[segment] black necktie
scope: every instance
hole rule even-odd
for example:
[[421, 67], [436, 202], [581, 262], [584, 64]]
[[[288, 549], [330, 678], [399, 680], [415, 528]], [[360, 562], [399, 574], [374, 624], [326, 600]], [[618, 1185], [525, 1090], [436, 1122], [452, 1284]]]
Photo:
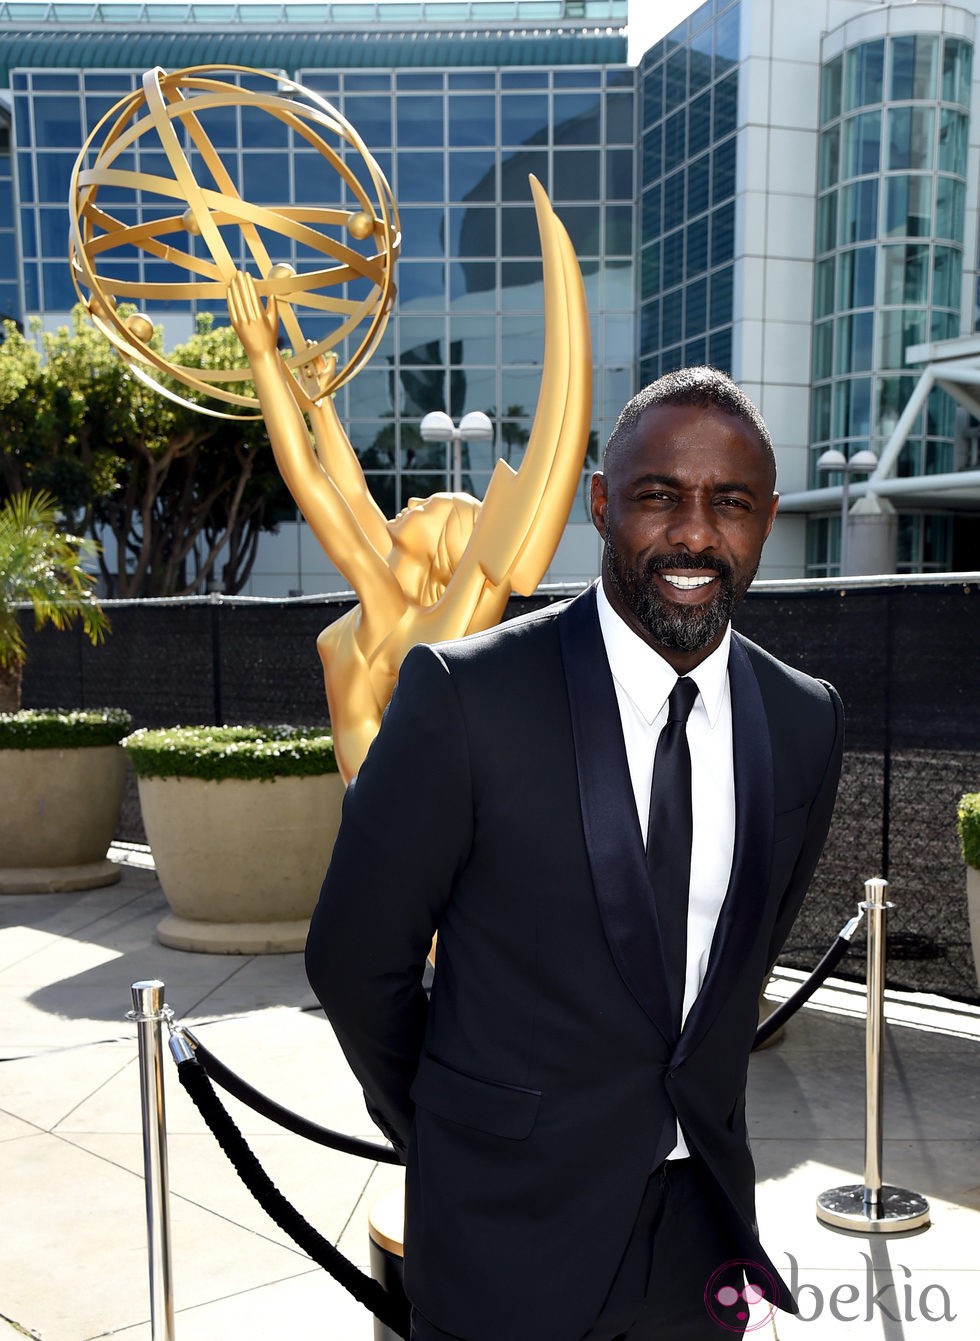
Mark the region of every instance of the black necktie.
[[685, 677], [677, 680], [668, 700], [668, 719], [658, 740], [654, 763], [647, 840], [647, 858], [665, 956], [668, 987], [678, 1031], [680, 1030], [686, 974], [688, 905], [693, 827], [691, 788], [691, 761], [686, 732], [688, 718], [699, 691], [695, 681]]

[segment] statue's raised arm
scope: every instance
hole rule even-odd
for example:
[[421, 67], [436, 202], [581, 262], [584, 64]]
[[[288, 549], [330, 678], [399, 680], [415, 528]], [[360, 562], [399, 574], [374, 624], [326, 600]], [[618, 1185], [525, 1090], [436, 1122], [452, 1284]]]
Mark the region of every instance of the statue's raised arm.
[[355, 774], [377, 730], [404, 656], [415, 643], [445, 640], [492, 626], [503, 616], [510, 593], [531, 594], [543, 576], [564, 528], [582, 472], [590, 423], [592, 373], [588, 318], [582, 279], [567, 233], [553, 212], [543, 188], [531, 179], [542, 250], [546, 333], [542, 384], [530, 439], [518, 471], [498, 460], [483, 503], [465, 494], [438, 493], [425, 500], [413, 500], [396, 518], [386, 519], [371, 496], [356, 454], [322, 386], [330, 384], [329, 369], [310, 363], [296, 376], [277, 351], [278, 319], [274, 297], [264, 308], [251, 278], [239, 273], [229, 285], [229, 313], [249, 358], [253, 378], [279, 468], [291, 494], [330, 558], [353, 587], [360, 604], [322, 632], [318, 641], [339, 766], [346, 780]]

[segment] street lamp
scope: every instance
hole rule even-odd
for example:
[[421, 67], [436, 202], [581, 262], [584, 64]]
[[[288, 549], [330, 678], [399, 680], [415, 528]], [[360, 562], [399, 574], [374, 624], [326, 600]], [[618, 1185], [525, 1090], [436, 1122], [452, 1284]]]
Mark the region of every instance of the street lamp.
[[862, 449], [849, 459], [840, 450], [831, 448], [824, 451], [816, 463], [818, 472], [840, 472], [842, 476], [840, 558], [840, 576], [846, 575], [847, 548], [849, 524], [849, 490], [850, 476], [855, 473], [870, 473], [878, 466], [878, 456], [870, 449]]
[[420, 422], [420, 433], [423, 441], [452, 443], [452, 492], [462, 492], [462, 477], [461, 442], [492, 442], [494, 435], [493, 423], [485, 413], [473, 410], [464, 415], [457, 427], [445, 411], [434, 411], [425, 415]]

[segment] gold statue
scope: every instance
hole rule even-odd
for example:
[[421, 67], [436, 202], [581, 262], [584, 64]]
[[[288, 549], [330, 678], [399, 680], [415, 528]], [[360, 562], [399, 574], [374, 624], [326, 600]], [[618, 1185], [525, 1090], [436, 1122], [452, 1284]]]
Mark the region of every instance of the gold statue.
[[[254, 383], [281, 474], [318, 541], [357, 594], [359, 605], [327, 628], [318, 639], [339, 767], [346, 781], [355, 775], [376, 733], [403, 658], [415, 643], [439, 641], [490, 627], [500, 620], [511, 592], [531, 595], [546, 569], [566, 521], [582, 469], [590, 419], [592, 372], [587, 311], [581, 277], [567, 234], [552, 211], [543, 187], [531, 179], [543, 255], [546, 322], [544, 373], [537, 411], [523, 462], [516, 472], [499, 460], [482, 503], [465, 494], [438, 493], [425, 500], [412, 499], [398, 516], [388, 521], [371, 496], [352, 447], [322, 386], [330, 385], [331, 364], [306, 365], [297, 380], [277, 351], [278, 311], [274, 295], [263, 307], [251, 277], [239, 272], [228, 287], [229, 315], [249, 358]], [[303, 414], [309, 417], [315, 443], [312, 448]]]
[[[393, 271], [401, 246], [398, 213], [386, 178], [351, 124], [318, 95], [273, 73], [234, 66], [201, 66], [170, 72], [156, 68], [101, 118], [83, 146], [72, 175], [70, 264], [74, 281], [95, 322], [139, 375], [176, 399], [156, 378], [162, 372], [227, 408], [196, 407], [223, 416], [262, 411], [283, 480], [323, 548], [356, 593], [360, 605], [322, 632], [318, 640], [339, 766], [346, 781], [355, 774], [376, 732], [403, 658], [412, 645], [460, 636], [498, 623], [511, 593], [532, 594], [547, 567], [564, 527], [582, 470], [590, 422], [592, 373], [588, 318], [581, 275], [568, 237], [538, 182], [531, 180], [543, 257], [546, 328], [542, 385], [532, 432], [519, 470], [498, 460], [483, 503], [465, 494], [436, 493], [388, 520], [376, 505], [333, 405], [332, 394], [362, 366], [378, 344], [395, 300]], [[321, 187], [323, 200], [336, 196], [338, 177], [351, 203], [347, 208], [254, 204], [243, 199], [208, 134], [213, 119], [237, 107], [247, 116], [267, 115], [312, 153], [304, 172], [328, 169], [335, 182]], [[133, 299], [227, 301], [230, 317], [250, 360], [255, 395], [241, 389], [242, 369], [192, 369], [175, 366], [152, 345], [153, 324], [142, 312], [123, 317], [116, 304]], [[120, 278], [108, 261], [137, 251], [152, 259], [154, 282]], [[317, 343], [305, 339], [298, 316], [300, 308], [330, 319], [332, 326]], [[138, 223], [114, 213], [121, 188], [152, 207]], [[269, 251], [272, 238], [290, 255], [317, 253], [318, 259], [302, 271]], [[139, 171], [136, 148], [154, 153], [154, 173]], [[335, 352], [344, 340], [357, 348], [341, 367]], [[280, 322], [291, 352], [277, 353]], [[255, 278], [241, 270], [245, 252]]]

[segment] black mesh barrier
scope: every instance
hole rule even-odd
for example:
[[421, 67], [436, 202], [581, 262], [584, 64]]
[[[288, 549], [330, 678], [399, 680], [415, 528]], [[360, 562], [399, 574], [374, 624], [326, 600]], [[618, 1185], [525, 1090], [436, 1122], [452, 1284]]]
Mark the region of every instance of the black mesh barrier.
[[[980, 789], [980, 714], [975, 703], [980, 663], [980, 578], [953, 581], [868, 582], [850, 585], [776, 584], [751, 591], [736, 616], [736, 627], [787, 663], [832, 682], [842, 695], [847, 719], [847, 746], [841, 787], [830, 839], [781, 963], [808, 970], [817, 962], [863, 895], [864, 879], [885, 875], [896, 906], [889, 920], [888, 985], [980, 1001], [970, 945], [964, 873], [954, 818], [960, 794]], [[130, 710], [137, 726], [225, 722], [327, 723], [327, 715], [316, 636], [351, 606], [343, 597], [263, 602], [231, 598], [110, 603], [113, 632], [103, 645], [92, 649], [79, 632], [34, 631], [23, 616], [29, 654], [24, 687], [24, 706], [120, 706]], [[129, 787], [120, 837], [144, 840], [133, 786]], [[562, 597], [554, 591], [511, 601], [509, 617]], [[859, 941], [838, 972], [863, 977], [863, 943]]]

